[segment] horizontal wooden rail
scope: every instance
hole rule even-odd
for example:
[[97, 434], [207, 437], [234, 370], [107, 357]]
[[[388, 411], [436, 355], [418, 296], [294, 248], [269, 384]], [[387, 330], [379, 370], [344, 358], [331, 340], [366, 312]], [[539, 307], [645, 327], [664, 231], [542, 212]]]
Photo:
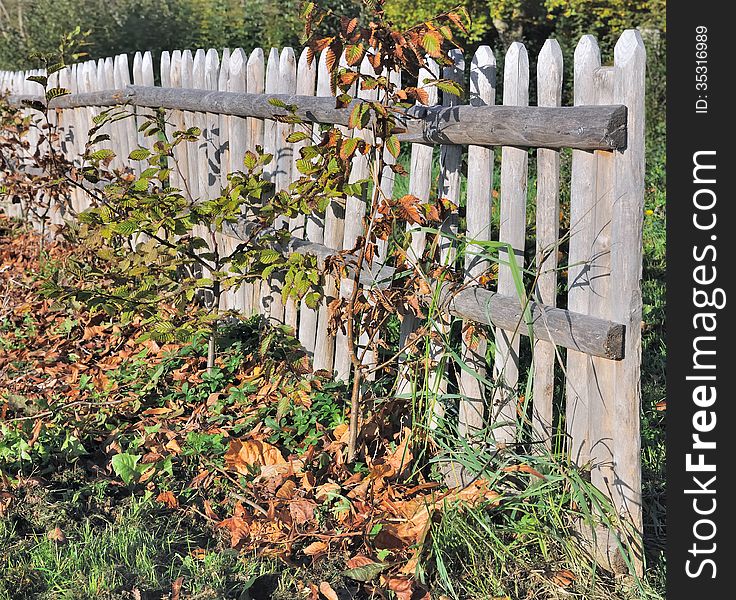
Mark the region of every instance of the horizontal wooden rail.
[[[529, 302], [530, 324], [536, 339], [544, 340], [569, 349], [612, 360], [624, 359], [625, 326], [611, 321], [537, 303]], [[479, 323], [496, 326], [508, 331], [517, 331], [521, 335], [528, 335], [528, 329], [521, 303], [518, 297], [505, 296], [477, 286], [466, 286], [459, 288], [455, 285], [443, 284], [439, 292], [440, 305], [454, 316]], [[335, 254], [335, 250], [324, 245], [292, 237], [283, 251], [287, 253], [311, 254], [315, 256], [320, 267], [324, 268], [326, 259]], [[359, 279], [366, 288], [385, 287], [396, 271], [392, 267], [385, 266], [378, 269], [364, 269]], [[226, 224], [226, 234], [241, 242], [253, 239], [247, 223]], [[420, 299], [427, 304], [434, 301], [433, 295], [427, 295]]]
[[[508, 106], [479, 106], [459, 105], [450, 107], [436, 106], [429, 107], [417, 106], [407, 111], [403, 126], [406, 131], [398, 136], [401, 141], [414, 143], [547, 148], [569, 148], [585, 150], [617, 150], [626, 147], [627, 108], [622, 105], [574, 106], [570, 107]], [[91, 106], [110, 106], [125, 104], [151, 108], [160, 108], [269, 119], [286, 112], [270, 103], [273, 98], [296, 107], [296, 116], [311, 122], [347, 125], [352, 105], [337, 110], [334, 98], [295, 95], [238, 93], [191, 89], [137, 86], [128, 86], [123, 89], [66, 95], [53, 99], [49, 105], [58, 109]], [[42, 97], [10, 96], [11, 101], [32, 100], [42, 101]]]

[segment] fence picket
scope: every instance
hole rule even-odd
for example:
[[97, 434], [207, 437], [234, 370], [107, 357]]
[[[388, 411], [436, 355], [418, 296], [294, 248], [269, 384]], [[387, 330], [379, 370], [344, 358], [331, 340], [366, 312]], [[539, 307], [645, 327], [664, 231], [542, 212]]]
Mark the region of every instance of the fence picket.
[[[611, 304], [614, 309], [612, 317], [626, 325], [625, 357], [615, 365], [614, 423], [616, 428], [614, 442], [615, 471], [613, 501], [620, 514], [633, 525], [636, 532], [642, 533], [641, 460], [640, 452], [641, 444], [640, 418], [641, 400], [641, 333], [642, 301], [641, 288], [642, 266], [642, 236], [644, 205], [645, 133], [645, 108], [644, 103], [646, 52], [640, 32], [631, 28], [623, 33], [615, 46], [614, 63], [616, 70], [613, 100], [628, 108], [627, 141], [626, 148], [614, 156], [613, 203], [611, 227], [611, 282]], [[641, 538], [633, 541], [638, 550], [635, 567], [638, 574], [642, 574]]]
[[[316, 339], [317, 319], [317, 310], [307, 306], [303, 299], [299, 307], [298, 330], [298, 337], [307, 352], [313, 353]], [[306, 216], [302, 215], [293, 218], [290, 225], [293, 236], [319, 242], [323, 242], [323, 219], [321, 215], [314, 214]], [[309, 50], [305, 48], [300, 55], [297, 67], [297, 95], [314, 96], [315, 90], [317, 67], [316, 60], [311, 63], [307, 60]], [[301, 158], [300, 149], [312, 143], [310, 139], [295, 143], [293, 149], [293, 162], [292, 167], [293, 179], [297, 180], [300, 176], [295, 162]], [[306, 127], [309, 134], [319, 130], [314, 127]]]
[[[590, 286], [590, 255], [593, 238], [595, 195], [596, 157], [592, 152], [573, 150], [572, 157], [568, 267], [568, 309], [577, 312], [588, 313], [591, 295]], [[586, 464], [590, 457], [590, 445], [588, 428], [589, 400], [591, 393], [589, 387], [591, 361], [588, 355], [570, 349], [567, 354], [566, 377], [566, 426], [569, 437], [569, 456], [578, 465]], [[595, 103], [595, 72], [601, 65], [600, 51], [594, 37], [587, 35], [582, 37], [576, 48], [574, 58], [574, 104], [578, 105]]]
[[[509, 244], [514, 254], [513, 258], [506, 250], [499, 251], [498, 293], [513, 297], [519, 297], [510, 264], [514, 259], [519, 268], [523, 270], [526, 225], [527, 180], [528, 174], [528, 154], [526, 149], [503, 147], [501, 161], [500, 240]], [[493, 413], [494, 437], [497, 442], [509, 442], [516, 439], [517, 394], [515, 389], [518, 382], [519, 332], [497, 328], [495, 333], [496, 351], [493, 370], [495, 383], [493, 398]], [[529, 94], [529, 63], [526, 49], [520, 42], [513, 42], [507, 51], [504, 64], [503, 105], [528, 106]], [[522, 322], [518, 327], [525, 327]]]
[[[337, 295], [337, 288], [331, 277], [327, 277], [324, 287], [324, 294], [319, 310], [313, 364], [315, 370], [333, 371], [335, 353], [335, 335], [329, 333], [329, 304]], [[323, 243], [328, 247], [337, 250], [342, 249], [342, 245], [344, 226], [344, 209], [338, 202], [334, 201], [326, 208], [324, 219]], [[330, 75], [326, 65], [326, 50], [321, 53], [318, 64], [317, 81], [317, 96], [331, 96]]]
[[[535, 300], [550, 306], [556, 306], [559, 221], [560, 153], [552, 149], [537, 149], [536, 245], [536, 258], [537, 280], [535, 292]], [[533, 350], [533, 373], [532, 424], [535, 441], [542, 441], [547, 449], [551, 449], [553, 418], [554, 371], [556, 359], [556, 349], [553, 343], [535, 339]], [[547, 39], [539, 55], [537, 65], [537, 90], [539, 106], [561, 106], [563, 69], [563, 60], [561, 48], [557, 40]]]
[[[411, 147], [411, 154], [409, 174], [409, 194], [414, 196], [425, 202], [429, 201], [432, 185], [432, 168], [434, 147], [423, 144], [414, 143]], [[420, 231], [417, 225], [407, 224], [407, 231], [411, 237], [411, 241], [407, 251], [407, 261], [421, 273], [419, 263], [426, 247], [426, 232]], [[439, 67], [433, 59], [429, 58], [427, 62], [427, 68], [421, 68], [418, 75], [419, 87], [426, 91], [428, 107], [438, 104], [438, 91], [436, 85], [428, 86], [422, 82], [428, 79], [432, 80], [437, 78], [439, 74]], [[418, 374], [414, 369], [400, 368], [397, 385], [397, 393], [402, 396], [412, 394]], [[419, 321], [413, 313], [407, 312], [403, 317], [400, 328], [399, 347], [403, 349], [409, 345], [410, 338], [416, 329]]]
[[[251, 53], [247, 61], [246, 83], [247, 93], [261, 94], [265, 92], [265, 59], [263, 49], [255, 48]], [[255, 151], [256, 147], [264, 145], [264, 120], [249, 117], [247, 122], [248, 148]], [[243, 293], [252, 292], [251, 298], [242, 300], [245, 306], [251, 305], [251, 312], [261, 314], [260, 295], [261, 281], [254, 281], [252, 287], [244, 287]]]
[[[367, 205], [367, 198], [365, 194], [359, 196], [349, 196], [346, 201], [344, 223], [342, 248], [349, 249], [355, 247], [358, 239], [364, 232], [364, 223]], [[337, 379], [348, 381], [351, 369], [351, 352], [347, 335], [338, 330], [336, 337], [335, 360], [335, 375]], [[351, 168], [349, 182], [354, 183], [369, 177], [369, 166], [368, 157], [356, 152], [351, 162]], [[340, 288], [340, 296], [347, 303], [353, 292], [353, 281], [346, 278], [341, 281]], [[372, 90], [353, 90], [348, 93], [364, 100], [370, 100], [375, 99], [376, 95]], [[375, 73], [366, 55], [362, 61], [359, 69], [359, 73], [370, 74]], [[357, 130], [352, 130], [352, 136], [372, 142], [366, 130]], [[364, 344], [368, 342], [367, 336], [356, 327], [355, 334], [359, 339], [354, 341]], [[371, 358], [366, 351], [366, 362], [373, 362]], [[359, 348], [358, 353], [363, 352], [365, 348]]]
[[[487, 241], [491, 239], [491, 218], [494, 153], [492, 147], [468, 146], [466, 218], [466, 237], [470, 240]], [[468, 342], [464, 335], [462, 355], [463, 360], [475, 373], [463, 369], [460, 374], [459, 433], [464, 436], [472, 435], [484, 427], [484, 403], [485, 387], [482, 382], [486, 375], [486, 341], [482, 339], [472, 339]], [[496, 63], [494, 54], [489, 46], [480, 46], [472, 59], [470, 73], [470, 105], [477, 106], [495, 104], [496, 84]], [[466, 246], [465, 265], [465, 282], [476, 283], [478, 279], [490, 266], [490, 262], [483, 258], [484, 250], [476, 246]], [[473, 325], [464, 322], [464, 329]]]
[[[292, 171], [294, 159], [294, 151], [293, 144], [285, 140], [294, 130], [294, 124], [278, 123], [277, 132], [277, 159], [276, 190], [287, 190], [292, 180]], [[281, 50], [279, 61], [279, 85], [278, 89], [280, 94], [292, 95], [296, 93], [297, 85], [297, 61], [294, 49], [287, 47]], [[297, 332], [298, 306], [294, 298], [288, 298], [284, 305], [284, 311], [283, 322]], [[287, 227], [291, 230], [291, 225], [285, 217], [277, 220], [276, 226], [280, 228]], [[279, 276], [279, 284], [283, 287], [283, 282]]]
[[[118, 164], [121, 168], [130, 166], [131, 162], [128, 157], [130, 153], [138, 144], [138, 138], [136, 122], [133, 107], [122, 107], [119, 111], [127, 116], [116, 122], [118, 134], [120, 138], [117, 143], [120, 151], [117, 158], [119, 159]], [[121, 54], [114, 57], [113, 62], [113, 68], [114, 88], [121, 89], [131, 84], [131, 79], [128, 58], [126, 54]]]

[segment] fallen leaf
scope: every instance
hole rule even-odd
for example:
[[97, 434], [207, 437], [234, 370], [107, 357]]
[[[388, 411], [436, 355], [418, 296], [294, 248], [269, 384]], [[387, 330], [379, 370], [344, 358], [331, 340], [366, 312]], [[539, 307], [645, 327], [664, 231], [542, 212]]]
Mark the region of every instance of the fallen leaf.
[[203, 504], [204, 506], [205, 515], [209, 518], [215, 521], [220, 521], [220, 518], [213, 509], [210, 501], [206, 499]]
[[319, 586], [319, 590], [322, 595], [329, 600], [340, 600], [337, 594], [330, 584], [326, 581], [322, 581]]
[[394, 592], [396, 595], [397, 600], [411, 600], [413, 594], [414, 582], [406, 577], [390, 577], [386, 583], [386, 587]]
[[575, 581], [576, 577], [574, 573], [567, 569], [564, 569], [553, 572], [551, 575], [551, 581], [560, 587], [564, 588], [568, 587]]
[[238, 440], [232, 440], [224, 457], [225, 464], [227, 468], [234, 470], [240, 474], [247, 475], [252, 472], [250, 468], [256, 466], [265, 467], [277, 465], [287, 465], [286, 461], [280, 451], [274, 446], [262, 441], [256, 440], [247, 440], [242, 442]]
[[58, 526], [51, 530], [47, 534], [47, 538], [51, 541], [61, 544], [66, 543], [66, 537], [61, 528]]
[[303, 553], [308, 556], [317, 556], [326, 552], [329, 547], [327, 543], [320, 541], [315, 541], [303, 549]]
[[156, 501], [163, 504], [168, 507], [173, 509], [178, 508], [179, 504], [178, 500], [171, 491], [163, 491], [156, 497]]
[[289, 504], [289, 512], [295, 525], [302, 525], [314, 519], [314, 511], [317, 505], [314, 501], [305, 499], [291, 501]]
[[184, 579], [182, 575], [172, 582], [171, 600], [179, 600], [182, 586]]

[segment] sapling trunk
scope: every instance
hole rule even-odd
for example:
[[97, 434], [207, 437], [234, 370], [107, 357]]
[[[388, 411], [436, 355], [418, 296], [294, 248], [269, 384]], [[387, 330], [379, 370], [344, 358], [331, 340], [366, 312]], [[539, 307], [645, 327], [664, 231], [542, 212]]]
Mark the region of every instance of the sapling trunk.
[[215, 364], [216, 354], [216, 349], [218, 326], [218, 319], [220, 302], [220, 298], [222, 293], [219, 281], [214, 281], [212, 286], [213, 298], [213, 303], [212, 310], [215, 317], [211, 326], [208, 341], [207, 366], [207, 373], [211, 374]]

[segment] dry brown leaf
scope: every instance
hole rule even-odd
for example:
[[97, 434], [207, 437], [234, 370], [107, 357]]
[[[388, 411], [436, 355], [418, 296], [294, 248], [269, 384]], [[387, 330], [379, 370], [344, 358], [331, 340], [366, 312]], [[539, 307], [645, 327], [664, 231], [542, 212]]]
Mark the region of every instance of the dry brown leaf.
[[397, 600], [411, 600], [413, 594], [414, 582], [406, 577], [391, 577], [386, 581], [386, 586], [396, 594]]
[[248, 440], [244, 441], [236, 440], [232, 440], [224, 457], [226, 467], [243, 475], [249, 475], [252, 471], [248, 468], [256, 466], [265, 467], [277, 465], [285, 465], [286, 461], [280, 451], [274, 446], [259, 440]]
[[308, 556], [312, 556], [314, 557], [326, 553], [329, 547], [327, 543], [320, 541], [315, 541], [303, 549], [303, 553]]
[[376, 563], [375, 561], [362, 554], [359, 554], [352, 558], [347, 561], [346, 565], [349, 569], [353, 569], [366, 566], [367, 565]]
[[156, 501], [163, 504], [168, 507], [173, 509], [178, 508], [179, 504], [178, 500], [175, 496], [171, 491], [163, 491], [156, 497]]
[[175, 580], [172, 583], [171, 597], [170, 595], [171, 600], [179, 600], [184, 578], [182, 575]]
[[330, 584], [326, 581], [322, 581], [319, 586], [319, 590], [322, 595], [329, 600], [340, 600], [337, 594]]
[[291, 479], [287, 479], [276, 492], [276, 496], [280, 498], [288, 500], [294, 497], [295, 492], [297, 486], [295, 481]]
[[564, 569], [553, 572], [551, 575], [551, 581], [560, 587], [565, 588], [570, 586], [576, 579], [576, 577], [574, 573], [567, 569]]
[[47, 534], [47, 538], [51, 541], [61, 544], [66, 543], [66, 537], [61, 528], [58, 526], [51, 530]]
[[341, 486], [336, 483], [329, 482], [318, 486], [315, 490], [314, 496], [318, 501], [322, 501], [328, 499], [330, 494], [335, 494], [341, 490]]
[[314, 511], [317, 505], [314, 501], [305, 499], [298, 499], [300, 500], [295, 500], [289, 503], [289, 512], [295, 525], [302, 525], [314, 519]]

